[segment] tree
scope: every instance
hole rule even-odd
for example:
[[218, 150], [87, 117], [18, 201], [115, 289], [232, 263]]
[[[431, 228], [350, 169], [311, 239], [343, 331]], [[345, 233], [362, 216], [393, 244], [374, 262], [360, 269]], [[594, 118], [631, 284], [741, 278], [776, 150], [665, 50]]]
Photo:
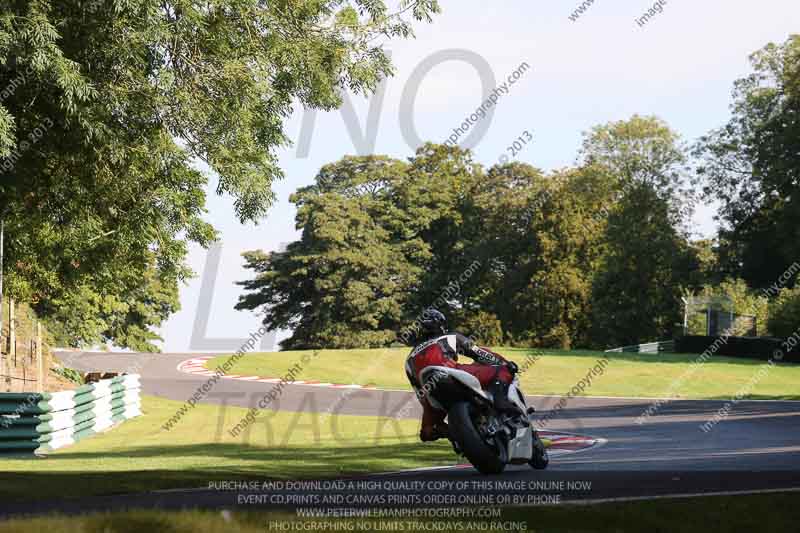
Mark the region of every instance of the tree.
[[703, 160], [697, 171], [705, 180], [704, 195], [722, 202], [720, 217], [724, 224], [720, 234], [722, 263], [727, 274], [744, 278], [751, 287], [768, 288], [800, 254], [800, 210], [796, 207], [800, 199], [800, 76], [800, 35], [793, 35], [783, 44], [770, 44], [751, 56], [752, 74], [736, 82], [733, 94], [732, 117], [727, 124], [703, 137], [696, 147], [696, 154]]
[[[474, 188], [485, 179], [483, 168], [473, 161], [471, 152], [458, 147], [427, 143], [416, 150], [415, 155], [410, 159], [406, 177], [396, 192], [397, 207], [411, 233], [422, 241], [427, 252], [417, 264], [425, 273], [419, 286], [410, 296], [409, 305], [410, 316], [415, 316], [436, 302], [445, 314], [458, 316], [473, 306], [472, 301], [475, 296], [476, 281], [488, 267], [485, 256], [481, 256], [472, 246], [480, 230], [474, 223], [475, 207]], [[441, 298], [448, 286], [455, 288]], [[476, 273], [474, 265], [477, 260], [479, 266]], [[465, 273], [470, 275], [464, 280]]]
[[[246, 266], [256, 272], [255, 279], [241, 283], [246, 289], [238, 308], [265, 310], [265, 324], [272, 328], [295, 328], [284, 348], [379, 346], [388, 344], [428, 306], [435, 305], [451, 317], [454, 326], [489, 343], [507, 342], [566, 348], [577, 345], [605, 346], [670, 335], [680, 316], [682, 291], [703, 281], [696, 249], [681, 230], [692, 203], [686, 191], [685, 155], [676, 135], [658, 119], [635, 117], [630, 121], [596, 128], [586, 140], [581, 167], [546, 174], [523, 162], [498, 165], [486, 170], [474, 162], [469, 150], [426, 143], [405, 163], [384, 157], [348, 158], [322, 168], [314, 184], [294, 194], [302, 238], [282, 253], [249, 252]], [[646, 150], [652, 150], [661, 170], [652, 165]]]
[[679, 321], [682, 292], [691, 279], [691, 273], [699, 268], [684, 231], [687, 216], [691, 211], [691, 196], [688, 191], [687, 158], [678, 136], [657, 118], [635, 116], [630, 120], [597, 127], [586, 138], [581, 155], [584, 163], [601, 167], [617, 181], [611, 204], [605, 207], [604, 254], [592, 286], [592, 344], [599, 347], [645, 342], [671, 335], [675, 323]]
[[[569, 169], [544, 176], [536, 171], [526, 188], [511, 190], [507, 201], [500, 202], [498, 209], [507, 213], [505, 217], [519, 217], [517, 222], [508, 219], [497, 226], [495, 230], [506, 235], [510, 252], [503, 260], [503, 273], [496, 291], [492, 296], [510, 339], [516, 343], [565, 348], [585, 342], [587, 329], [587, 319], [591, 282], [598, 253], [598, 230], [588, 215], [593, 202], [603, 197], [589, 185], [596, 177], [586, 170]], [[522, 205], [521, 210], [514, 210], [515, 202]]]
[[627, 345], [663, 339], [672, 335], [676, 323], [680, 323], [682, 306], [680, 298], [693, 270], [697, 269], [696, 261], [685, 238], [672, 226], [668, 207], [648, 185], [640, 184], [629, 191], [610, 216], [605, 235], [606, 251], [592, 287], [592, 344], [599, 347]]
[[474, 339], [482, 345], [489, 346], [499, 346], [504, 340], [504, 335], [502, 325], [496, 315], [482, 311], [478, 311], [463, 315], [458, 330], [468, 332], [468, 335]]
[[[526, 280], [521, 258], [529, 248], [528, 235], [529, 223], [535, 212], [534, 198], [544, 185], [544, 176], [540, 170], [525, 163], [512, 162], [491, 167], [482, 178], [475, 182], [468, 195], [469, 203], [464, 212], [470, 240], [465, 245], [471, 256], [479, 260], [483, 268], [470, 278], [466, 291], [471, 296], [463, 311], [463, 317], [459, 316], [460, 326], [471, 334], [475, 331], [492, 331], [495, 318], [499, 321], [501, 330], [497, 335], [510, 338], [516, 334], [519, 309], [513, 302], [519, 288]], [[476, 313], [476, 308], [484, 311], [478, 315], [484, 319], [481, 325], [476, 324], [476, 319], [470, 316]]]
[[283, 349], [377, 347], [392, 343], [405, 319], [407, 298], [420, 283], [421, 268], [415, 265], [427, 256], [425, 243], [411, 234], [402, 222], [403, 216], [393, 203], [398, 184], [403, 182], [406, 164], [382, 156], [350, 157], [322, 168], [314, 185], [301, 189], [291, 198], [298, 206], [297, 227], [303, 231], [301, 239], [290, 244], [284, 252], [265, 253], [258, 251], [245, 253], [246, 267], [256, 272], [256, 279], [240, 282], [247, 293], [240, 298], [237, 309], [264, 309], [264, 325], [272, 329], [293, 329], [293, 335], [281, 344]]
[[[608, 240], [608, 206], [618, 199], [621, 180], [600, 162], [547, 175], [525, 163], [497, 165], [484, 172], [467, 151], [454, 147], [426, 144], [406, 163], [381, 156], [347, 157], [320, 170], [313, 185], [300, 189], [291, 199], [298, 205], [297, 224], [303, 236], [281, 253], [248, 252], [245, 266], [255, 272], [255, 278], [241, 283], [245, 290], [237, 308], [264, 311], [264, 324], [271, 328], [294, 329], [282, 348], [386, 346], [426, 308], [434, 304], [449, 316], [454, 327], [487, 343], [511, 342], [556, 347], [583, 345], [591, 341], [590, 314], [596, 273], [605, 260], [614, 256], [605, 250], [625, 237], [617, 232]], [[652, 271], [644, 269], [643, 283], [649, 283], [647, 294], [662, 298], [654, 303], [657, 320], [677, 314], [680, 288], [669, 275], [686, 270], [679, 262], [687, 250], [673, 226], [669, 204], [656, 197], [650, 185], [634, 184], [652, 196], [627, 193], [619, 203], [626, 218], [637, 214], [637, 201], [662, 211], [634, 220], [655, 250], [652, 257], [665, 259]], [[632, 323], [653, 320], [645, 314]], [[613, 223], [616, 232], [628, 223]], [[646, 233], [647, 222], [655, 229]]]
[[177, 308], [177, 285], [191, 274], [185, 265], [187, 241], [206, 245], [216, 237], [212, 227], [203, 221], [207, 175], [195, 169], [201, 160], [216, 174], [216, 192], [233, 196], [237, 216], [243, 221], [256, 221], [265, 214], [273, 201], [272, 182], [282, 176], [274, 151], [288, 142], [282, 125], [295, 104], [331, 110], [341, 104], [340, 91], [370, 92], [392, 69], [379, 38], [409, 37], [411, 19], [426, 20], [439, 8], [434, 0], [407, 2], [399, 13], [390, 13], [383, 1], [366, 0], [293, 3], [249, 0], [197, 2], [44, 0], [5, 3], [0, 12], [0, 216], [6, 221], [9, 292], [32, 302], [55, 324], [80, 315], [93, 324], [71, 338], [73, 344], [110, 340], [133, 347], [153, 347], [145, 331]]
[[705, 285], [716, 285], [723, 281], [723, 275], [720, 264], [720, 245], [718, 239], [700, 239], [690, 243], [694, 255], [696, 256], [698, 264], [698, 269], [694, 274], [690, 284], [693, 288], [699, 288]]
[[585, 135], [579, 158], [584, 166], [595, 165], [604, 169], [616, 182], [615, 199], [623, 198], [627, 189], [639, 185], [651, 189], [659, 199], [667, 203], [673, 223], [677, 225], [684, 224], [693, 207], [692, 179], [689, 174], [687, 151], [679, 135], [658, 117], [634, 115], [629, 120], [619, 121], [597, 126]]
[[794, 289], [783, 289], [770, 305], [769, 310], [768, 329], [771, 334], [785, 339], [800, 334], [800, 286], [795, 285]]
[[[472, 161], [470, 153], [457, 147], [425, 144], [405, 163], [382, 156], [348, 157], [321, 169], [313, 185], [299, 190], [291, 199], [298, 205], [297, 227], [303, 231], [301, 240], [290, 245], [284, 253], [248, 252], [245, 265], [256, 272], [256, 279], [241, 283], [247, 292], [236, 307], [240, 309], [265, 309], [265, 324], [271, 328], [294, 328], [293, 336], [282, 344], [282, 348], [380, 346], [389, 344], [429, 306], [436, 305], [453, 318], [456, 326], [463, 325], [477, 307], [480, 292], [478, 281], [486, 267], [480, 254], [470, 248], [478, 229], [473, 222], [474, 200], [470, 193], [483, 177], [482, 169]], [[490, 323], [489, 332], [496, 338], [496, 324]]]

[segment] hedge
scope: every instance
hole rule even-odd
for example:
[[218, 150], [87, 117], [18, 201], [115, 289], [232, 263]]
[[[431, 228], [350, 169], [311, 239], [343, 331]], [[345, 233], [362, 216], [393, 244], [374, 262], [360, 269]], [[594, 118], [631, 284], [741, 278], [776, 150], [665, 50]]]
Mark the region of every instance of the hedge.
[[[726, 337], [702, 336], [685, 336], [676, 339], [676, 351], [680, 353], [695, 353], [700, 354], [708, 350], [714, 355], [719, 355], [761, 360], [773, 359], [778, 352], [783, 354], [782, 361], [787, 362], [800, 363], [800, 344], [788, 351], [784, 350], [784, 343], [782, 339], [766, 337]], [[717, 345], [717, 350], [710, 349], [713, 345]]]

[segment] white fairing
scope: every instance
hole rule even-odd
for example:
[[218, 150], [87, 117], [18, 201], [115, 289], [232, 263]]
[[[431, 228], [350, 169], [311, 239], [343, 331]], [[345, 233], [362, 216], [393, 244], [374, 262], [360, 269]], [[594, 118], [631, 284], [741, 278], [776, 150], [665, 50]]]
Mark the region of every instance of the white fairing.
[[508, 392], [510, 401], [517, 405], [523, 413], [527, 411], [527, 407], [524, 403], [520, 398], [521, 394], [518, 388], [518, 380], [516, 375], [509, 388]]
[[[509, 456], [510, 460], [523, 460], [526, 462], [531, 458], [533, 451], [533, 431], [529, 424], [524, 428], [517, 428], [515, 437], [510, 440], [509, 445]], [[515, 404], [524, 414], [528, 411], [518, 387], [519, 382], [517, 376], [515, 376], [508, 390], [509, 400]]]
[[529, 426], [525, 428], [517, 428], [515, 437], [509, 441], [509, 448], [508, 453], [509, 457], [512, 461], [517, 460], [524, 460], [525, 463], [532, 457], [533, 451], [533, 429]]

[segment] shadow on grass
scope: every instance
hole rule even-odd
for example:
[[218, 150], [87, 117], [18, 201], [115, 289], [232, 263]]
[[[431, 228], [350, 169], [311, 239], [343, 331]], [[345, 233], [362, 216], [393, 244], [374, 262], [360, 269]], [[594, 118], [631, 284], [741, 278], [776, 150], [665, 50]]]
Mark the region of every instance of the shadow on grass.
[[[190, 445], [128, 448], [115, 452], [116, 458], [151, 459], [160, 466], [173, 459], [182, 461], [181, 466], [134, 471], [102, 471], [100, 464], [97, 471], [75, 471], [59, 470], [60, 464], [76, 461], [96, 460], [102, 461], [108, 458], [109, 452], [89, 452], [51, 455], [47, 459], [49, 471], [2, 472], [1, 476], [0, 497], [5, 502], [24, 502], [33, 498], [54, 499], [130, 493], [179, 488], [207, 488], [211, 481], [283, 479], [320, 479], [434, 465], [453, 464], [457, 459], [448, 443], [425, 444], [407, 443], [376, 446], [352, 446], [329, 448], [311, 446], [273, 447], [259, 447], [239, 444], [205, 443]], [[195, 457], [206, 464], [196, 466], [185, 466], [186, 460]], [[208, 457], [220, 458], [221, 467], [208, 467]]]

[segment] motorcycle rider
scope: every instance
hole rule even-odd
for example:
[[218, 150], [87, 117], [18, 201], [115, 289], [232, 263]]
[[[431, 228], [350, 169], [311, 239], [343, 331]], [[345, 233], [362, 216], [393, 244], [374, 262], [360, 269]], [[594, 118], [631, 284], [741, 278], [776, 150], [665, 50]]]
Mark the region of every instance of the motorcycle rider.
[[[444, 420], [447, 413], [431, 406], [419, 377], [423, 369], [429, 366], [444, 366], [465, 371], [476, 377], [484, 389], [492, 393], [497, 410], [519, 412], [518, 407], [508, 399], [508, 388], [518, 370], [517, 365], [512, 361], [507, 360], [500, 355], [485, 348], [476, 346], [471, 339], [457, 332], [448, 333], [447, 320], [441, 312], [432, 307], [423, 312], [417, 344], [408, 357], [405, 367], [406, 373], [423, 407], [422, 427], [420, 433], [420, 438], [424, 443], [447, 437], [448, 427]], [[474, 364], [459, 364], [457, 360], [460, 353], [474, 360]]]

